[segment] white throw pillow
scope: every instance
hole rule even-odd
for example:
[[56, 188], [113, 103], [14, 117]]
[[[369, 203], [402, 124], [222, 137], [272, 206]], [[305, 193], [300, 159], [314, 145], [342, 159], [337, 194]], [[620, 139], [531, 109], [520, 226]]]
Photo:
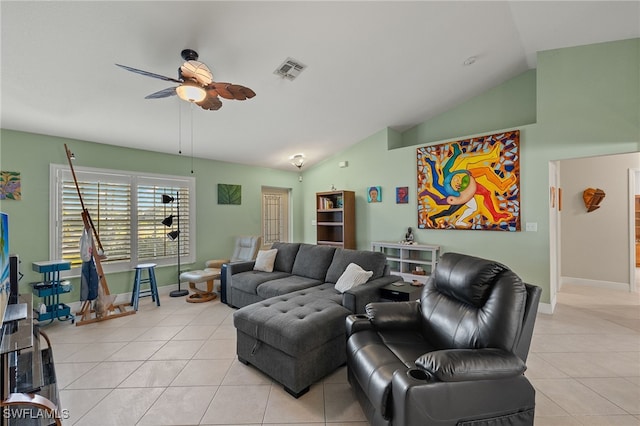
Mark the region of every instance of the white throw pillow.
[[277, 249], [271, 249], [269, 250], [259, 250], [256, 259], [255, 264], [253, 269], [257, 271], [272, 272], [274, 267], [274, 264], [277, 252]]
[[335, 285], [335, 289], [341, 293], [343, 293], [348, 290], [359, 285], [366, 283], [371, 276], [373, 275], [373, 271], [366, 271], [358, 265], [354, 263], [350, 263], [345, 270], [338, 280]]

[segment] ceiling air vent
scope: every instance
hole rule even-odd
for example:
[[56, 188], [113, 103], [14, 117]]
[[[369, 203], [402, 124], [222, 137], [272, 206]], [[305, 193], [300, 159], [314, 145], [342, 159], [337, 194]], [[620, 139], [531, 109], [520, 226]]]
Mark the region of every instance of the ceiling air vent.
[[294, 59], [289, 57], [274, 71], [274, 74], [281, 76], [282, 78], [286, 78], [290, 80], [294, 80], [307, 66], [298, 61]]

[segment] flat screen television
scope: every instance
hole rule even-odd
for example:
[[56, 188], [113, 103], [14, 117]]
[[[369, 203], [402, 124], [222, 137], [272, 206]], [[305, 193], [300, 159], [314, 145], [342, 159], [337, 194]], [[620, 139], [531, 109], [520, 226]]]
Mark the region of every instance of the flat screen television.
[[0, 212], [0, 249], [1, 247], [0, 256], [0, 319], [4, 320], [11, 289], [10, 288], [10, 268], [9, 241], [8, 216], [6, 213]]

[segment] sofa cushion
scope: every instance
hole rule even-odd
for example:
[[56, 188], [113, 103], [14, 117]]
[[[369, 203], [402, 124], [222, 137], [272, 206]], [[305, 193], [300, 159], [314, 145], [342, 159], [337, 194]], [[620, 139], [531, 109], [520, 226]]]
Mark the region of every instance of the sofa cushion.
[[275, 260], [274, 265], [274, 270], [284, 272], [291, 273], [292, 271], [294, 262], [300, 246], [300, 243], [290, 243], [276, 242], [272, 244], [271, 248], [278, 250]]
[[325, 282], [327, 271], [332, 261], [336, 248], [328, 246], [301, 244], [296, 257], [291, 274], [311, 278]]
[[246, 293], [255, 294], [258, 286], [265, 282], [275, 279], [287, 277], [290, 274], [283, 272], [270, 272], [255, 271], [251, 270], [246, 272], [237, 273], [232, 276], [233, 284], [233, 288]]
[[253, 269], [258, 271], [271, 272], [274, 270], [274, 266], [275, 258], [277, 254], [278, 249], [271, 249], [269, 250], [260, 250], [257, 255]]
[[267, 281], [261, 284], [257, 288], [257, 294], [263, 299], [290, 293], [296, 291], [316, 286], [323, 283], [321, 281], [314, 279], [295, 275], [291, 275], [283, 278]]
[[365, 270], [374, 272], [370, 279], [376, 279], [384, 275], [386, 260], [386, 254], [379, 252], [336, 248], [332, 261], [327, 271], [326, 278], [326, 282], [336, 283], [347, 267], [351, 263], [355, 263]]
[[348, 290], [359, 285], [366, 283], [373, 273], [372, 271], [366, 271], [358, 265], [354, 263], [350, 263], [345, 270], [338, 280], [335, 285], [335, 289], [341, 293], [343, 293]]

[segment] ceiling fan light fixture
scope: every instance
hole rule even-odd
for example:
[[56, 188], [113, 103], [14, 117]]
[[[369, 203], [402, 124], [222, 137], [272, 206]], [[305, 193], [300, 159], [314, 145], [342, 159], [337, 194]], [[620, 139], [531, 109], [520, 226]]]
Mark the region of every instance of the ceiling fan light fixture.
[[200, 86], [194, 81], [187, 80], [177, 87], [176, 90], [177, 95], [182, 99], [186, 101], [195, 103], [200, 102], [204, 100], [206, 96], [206, 92], [204, 88]]
[[303, 166], [305, 159], [305, 158], [304, 154], [299, 153], [301, 154], [296, 154], [290, 157], [289, 159], [291, 164], [299, 169]]

